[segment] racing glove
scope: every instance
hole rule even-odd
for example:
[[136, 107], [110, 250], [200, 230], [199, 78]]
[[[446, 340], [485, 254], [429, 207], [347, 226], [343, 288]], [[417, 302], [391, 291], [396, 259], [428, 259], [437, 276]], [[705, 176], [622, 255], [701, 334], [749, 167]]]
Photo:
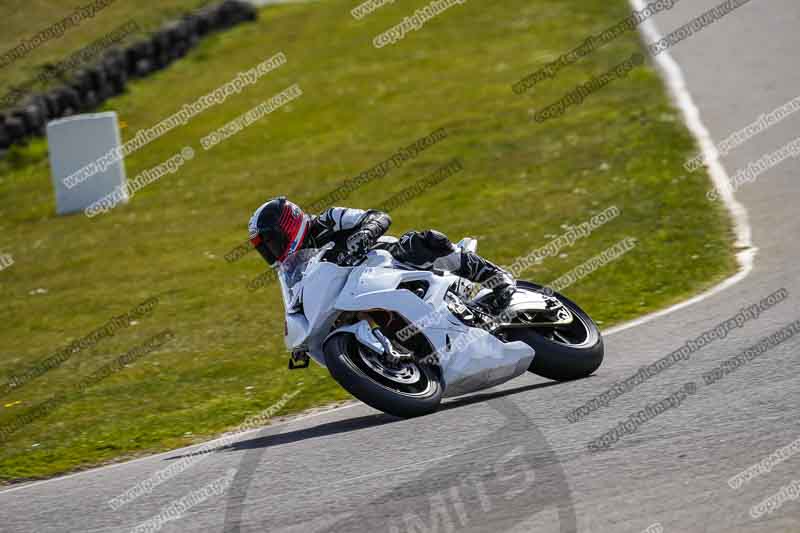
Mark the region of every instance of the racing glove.
[[380, 237], [386, 232], [391, 223], [391, 218], [387, 214], [377, 211], [369, 211], [360, 225], [360, 228], [348, 237], [346, 241], [346, 250], [341, 260], [341, 264], [352, 265], [359, 261], [375, 244]]

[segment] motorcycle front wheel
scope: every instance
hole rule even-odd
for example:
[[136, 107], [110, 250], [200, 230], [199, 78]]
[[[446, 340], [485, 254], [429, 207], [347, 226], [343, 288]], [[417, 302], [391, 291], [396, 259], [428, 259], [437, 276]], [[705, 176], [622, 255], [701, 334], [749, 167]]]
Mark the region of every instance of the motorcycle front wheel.
[[342, 333], [333, 336], [325, 342], [324, 349], [326, 365], [331, 375], [342, 387], [359, 400], [372, 407], [391, 415], [403, 418], [422, 416], [436, 411], [442, 399], [443, 389], [439, 373], [432, 366], [414, 361], [392, 363], [385, 360], [377, 353], [358, 342], [352, 333]]

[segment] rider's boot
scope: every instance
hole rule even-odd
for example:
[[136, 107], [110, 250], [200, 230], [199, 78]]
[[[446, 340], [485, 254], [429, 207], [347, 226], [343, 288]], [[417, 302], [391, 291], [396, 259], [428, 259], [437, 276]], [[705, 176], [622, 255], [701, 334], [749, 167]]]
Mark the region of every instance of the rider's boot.
[[491, 310], [495, 313], [499, 313], [507, 307], [516, 288], [516, 283], [513, 276], [508, 272], [473, 252], [461, 251], [461, 266], [452, 273], [472, 281], [476, 282], [493, 291], [493, 297], [490, 303]]

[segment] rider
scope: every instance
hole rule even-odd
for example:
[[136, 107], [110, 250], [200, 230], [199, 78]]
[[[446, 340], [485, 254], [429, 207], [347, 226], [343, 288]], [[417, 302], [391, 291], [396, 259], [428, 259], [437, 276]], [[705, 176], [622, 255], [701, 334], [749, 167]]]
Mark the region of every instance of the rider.
[[278, 197], [265, 202], [253, 214], [249, 223], [249, 237], [252, 244], [272, 268], [277, 266], [291, 254], [303, 248], [319, 248], [331, 242], [335, 245], [323, 258], [342, 266], [350, 266], [357, 262], [373, 247], [382, 248], [390, 252], [395, 259], [420, 269], [437, 269], [447, 271], [474, 282], [482, 283], [491, 288], [494, 294], [492, 306], [496, 312], [507, 306], [515, 289], [515, 281], [512, 275], [494, 264], [474, 253], [457, 248], [443, 233], [433, 230], [407, 232], [395, 243], [377, 243], [378, 239], [387, 231], [391, 223], [389, 215], [380, 211], [338, 207], [329, 208], [319, 216], [309, 216], [296, 205], [284, 197]]

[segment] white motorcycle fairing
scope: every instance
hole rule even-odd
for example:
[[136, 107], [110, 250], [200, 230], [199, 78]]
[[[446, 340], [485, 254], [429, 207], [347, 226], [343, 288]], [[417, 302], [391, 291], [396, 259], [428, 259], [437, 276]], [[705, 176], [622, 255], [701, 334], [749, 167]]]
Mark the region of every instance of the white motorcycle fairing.
[[[465, 325], [449, 309], [445, 296], [451, 285], [460, 278], [454, 275], [399, 268], [392, 256], [384, 250], [371, 250], [363, 263], [354, 267], [343, 267], [320, 260], [326, 249], [300, 251], [278, 269], [286, 311], [286, 346], [293, 351], [306, 351], [318, 363], [325, 367], [323, 344], [332, 335], [344, 332], [353, 333], [359, 342], [372, 350], [383, 353], [384, 347], [365, 320], [332, 330], [333, 325], [340, 313], [376, 310], [386, 310], [402, 316], [408, 323], [416, 325], [434, 348], [442, 374], [445, 397], [452, 397], [491, 387], [520, 375], [528, 369], [535, 355], [533, 348], [520, 341], [504, 342], [483, 329]], [[421, 279], [429, 284], [423, 299], [405, 288], [396, 288], [402, 283]], [[465, 246], [474, 247], [474, 242], [468, 241]]]

